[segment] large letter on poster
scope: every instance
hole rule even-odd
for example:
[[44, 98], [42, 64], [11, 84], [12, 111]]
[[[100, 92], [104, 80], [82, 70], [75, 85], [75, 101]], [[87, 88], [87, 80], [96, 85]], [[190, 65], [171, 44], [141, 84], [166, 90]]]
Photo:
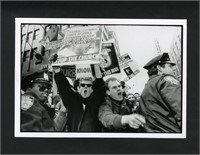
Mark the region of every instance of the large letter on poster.
[[63, 40], [63, 44], [60, 48], [57, 54], [58, 54], [58, 59], [53, 65], [55, 66], [80, 64], [85, 64], [83, 63], [87, 62], [87, 64], [92, 64], [100, 62], [96, 58], [99, 53], [101, 49], [102, 34], [103, 30], [102, 31], [102, 26], [87, 26], [85, 27], [78, 27], [68, 28], [65, 34], [65, 36]]

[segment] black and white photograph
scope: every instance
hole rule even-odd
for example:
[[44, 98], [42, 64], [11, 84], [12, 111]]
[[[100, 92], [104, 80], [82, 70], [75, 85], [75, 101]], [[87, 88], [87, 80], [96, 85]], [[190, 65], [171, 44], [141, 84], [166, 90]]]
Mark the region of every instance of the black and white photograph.
[[178, 1], [152, 0], [142, 1], [133, 0], [127, 1], [70, 1], [66, 0], [58, 1], [34, 1], [12, 1], [2, 0], [1, 5], [1, 86], [0, 123], [1, 127], [0, 136], [1, 141], [0, 154], [148, 154], [199, 154], [199, 75], [199, 0]]
[[187, 39], [187, 19], [162, 20], [156, 19], [97, 19], [53, 18], [15, 18], [15, 62], [17, 62], [15, 68], [15, 107], [15, 137], [72, 137], [77, 138], [81, 137], [110, 138], [118, 137], [125, 138], [186, 138], [186, 111], [187, 53], [186, 43]]

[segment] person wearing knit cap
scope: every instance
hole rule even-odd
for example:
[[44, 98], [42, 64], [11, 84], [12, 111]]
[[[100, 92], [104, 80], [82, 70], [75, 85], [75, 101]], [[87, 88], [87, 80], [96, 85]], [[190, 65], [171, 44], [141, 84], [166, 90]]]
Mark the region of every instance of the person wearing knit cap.
[[182, 121], [181, 114], [181, 85], [179, 81], [175, 78], [174, 73], [174, 69], [175, 63], [171, 62], [168, 53], [164, 53], [150, 60], [144, 67], [147, 71], [149, 78], [148, 82], [147, 82], [143, 91], [140, 97], [140, 104], [141, 114], [145, 115], [146, 120], [146, 124], [145, 124], [144, 128], [146, 132], [157, 133], [181, 133], [181, 119]]

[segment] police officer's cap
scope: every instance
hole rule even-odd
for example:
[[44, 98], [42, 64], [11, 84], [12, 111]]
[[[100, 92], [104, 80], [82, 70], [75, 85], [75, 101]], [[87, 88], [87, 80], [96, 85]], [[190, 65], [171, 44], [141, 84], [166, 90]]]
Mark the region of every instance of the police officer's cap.
[[156, 65], [161, 64], [171, 64], [173, 66], [176, 64], [172, 62], [171, 61], [169, 57], [168, 53], [164, 53], [161, 55], [157, 56], [149, 61], [143, 68], [148, 70], [149, 69]]
[[44, 75], [45, 74], [36, 72], [23, 78], [22, 79], [22, 85], [21, 87], [24, 92], [28, 87], [30, 87], [35, 83], [44, 83], [48, 85], [50, 87], [51, 87], [51, 83], [49, 82], [50, 81], [44, 78]]

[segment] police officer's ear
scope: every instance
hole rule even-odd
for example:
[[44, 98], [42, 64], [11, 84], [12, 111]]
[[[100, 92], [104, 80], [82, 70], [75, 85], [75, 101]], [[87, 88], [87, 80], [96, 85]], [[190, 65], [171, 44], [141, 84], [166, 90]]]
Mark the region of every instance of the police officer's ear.
[[158, 70], [158, 72], [162, 72], [163, 69], [161, 65], [157, 64], [159, 65], [156, 66]]

